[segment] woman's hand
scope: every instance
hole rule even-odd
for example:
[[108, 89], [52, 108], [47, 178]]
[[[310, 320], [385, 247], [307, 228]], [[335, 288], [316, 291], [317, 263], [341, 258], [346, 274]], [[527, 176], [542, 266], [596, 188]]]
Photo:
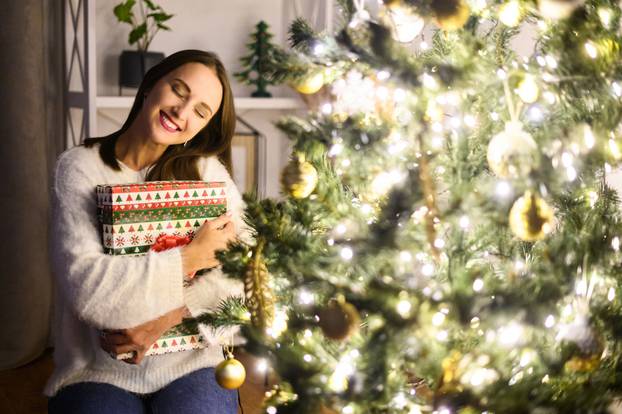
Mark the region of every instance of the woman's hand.
[[181, 251], [182, 255], [183, 270], [184, 274], [189, 274], [199, 270], [216, 266], [219, 264], [215, 254], [217, 250], [222, 250], [226, 249], [227, 243], [236, 238], [235, 226], [231, 218], [231, 212], [210, 221], [207, 221], [200, 227], [191, 243], [183, 247]]
[[180, 323], [187, 312], [186, 308], [182, 307], [174, 310], [156, 319], [130, 329], [112, 330], [102, 330], [100, 337], [100, 346], [114, 358], [118, 355], [126, 353], [133, 353], [133, 357], [129, 359], [125, 359], [122, 361], [132, 364], [139, 364], [147, 351], [156, 340], [166, 331], [170, 328]]

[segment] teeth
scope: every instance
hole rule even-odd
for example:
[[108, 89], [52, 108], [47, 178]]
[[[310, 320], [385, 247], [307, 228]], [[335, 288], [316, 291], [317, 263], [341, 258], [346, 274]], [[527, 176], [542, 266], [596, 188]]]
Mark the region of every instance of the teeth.
[[165, 125], [169, 128], [174, 130], [178, 130], [178, 128], [168, 117], [164, 112], [163, 114], [163, 118]]

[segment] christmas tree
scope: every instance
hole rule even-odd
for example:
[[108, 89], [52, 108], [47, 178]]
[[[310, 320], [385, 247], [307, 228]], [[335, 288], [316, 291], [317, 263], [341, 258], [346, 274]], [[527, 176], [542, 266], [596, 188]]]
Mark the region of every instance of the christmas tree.
[[250, 50], [250, 54], [241, 58], [241, 62], [245, 68], [243, 71], [235, 73], [234, 76], [240, 81], [249, 85], [255, 85], [257, 89], [250, 95], [253, 97], [269, 97], [273, 96], [266, 90], [267, 86], [274, 83], [268, 77], [267, 71], [272, 59], [272, 54], [275, 47], [270, 40], [273, 36], [269, 31], [269, 27], [266, 22], [260, 21], [256, 26], [256, 31], [251, 36], [251, 42], [247, 44], [247, 48]]
[[[270, 68], [274, 80], [300, 85], [320, 75], [331, 97], [306, 118], [290, 117], [277, 124], [293, 141], [294, 153], [282, 177], [284, 200], [247, 198], [247, 221], [255, 234], [254, 244], [236, 243], [220, 255], [225, 273], [245, 281], [246, 301], [234, 297], [200, 320], [216, 327], [240, 323], [249, 351], [263, 359], [262, 365], [277, 382], [265, 401], [267, 413], [319, 413], [325, 409], [343, 413], [602, 413], [622, 394], [622, 315], [620, 238], [622, 231], [618, 194], [607, 185], [606, 176], [621, 163], [622, 67], [620, 52], [620, 4], [605, 0], [570, 1], [386, 0], [375, 10], [363, 1], [340, 1], [345, 19], [336, 34], [316, 33], [301, 19], [291, 24], [291, 51], [276, 50]], [[523, 29], [535, 36], [532, 55], [518, 57], [509, 44]]]

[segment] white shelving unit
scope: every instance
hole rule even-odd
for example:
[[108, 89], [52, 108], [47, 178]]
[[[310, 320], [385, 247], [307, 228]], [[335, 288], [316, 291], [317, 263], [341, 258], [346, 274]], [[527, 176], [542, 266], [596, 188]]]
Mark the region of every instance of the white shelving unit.
[[[305, 108], [304, 102], [297, 98], [258, 98], [236, 97], [234, 99], [236, 110], [296, 110]], [[115, 109], [129, 109], [133, 103], [134, 97], [130, 96], [98, 96], [95, 100], [96, 110]]]

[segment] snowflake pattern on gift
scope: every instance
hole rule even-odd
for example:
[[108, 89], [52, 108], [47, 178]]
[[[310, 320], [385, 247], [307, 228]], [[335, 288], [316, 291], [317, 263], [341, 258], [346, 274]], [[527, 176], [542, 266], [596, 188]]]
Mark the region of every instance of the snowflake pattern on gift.
[[137, 235], [132, 235], [130, 238], [130, 243], [133, 245], [138, 245], [140, 242], [140, 237]]
[[146, 244], [150, 245], [154, 243], [153, 235], [149, 234], [148, 234], [144, 236], [144, 244]]
[[113, 241], [112, 238], [113, 237], [107, 236], [105, 240], [105, 246], [109, 247], [112, 246]]
[[120, 246], [124, 245], [125, 241], [125, 238], [120, 236], [116, 238], [115, 243], [116, 246]]

